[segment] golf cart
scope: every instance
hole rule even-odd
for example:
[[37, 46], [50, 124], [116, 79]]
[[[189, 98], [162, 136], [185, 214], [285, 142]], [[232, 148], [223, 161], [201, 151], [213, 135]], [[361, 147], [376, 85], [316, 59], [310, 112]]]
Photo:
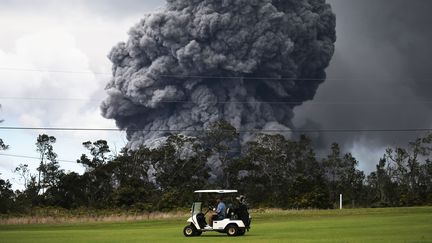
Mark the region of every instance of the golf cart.
[[[199, 200], [196, 200], [192, 205], [191, 211], [192, 215], [187, 221], [189, 224], [184, 228], [183, 232], [186, 237], [199, 236], [204, 232], [208, 232], [215, 231], [221, 233], [225, 233], [229, 236], [237, 236], [244, 235], [246, 231], [249, 231], [251, 222], [251, 218], [248, 212], [243, 196], [237, 197], [236, 206], [233, 206], [234, 201], [233, 197], [237, 192], [237, 190], [200, 190], [193, 192], [199, 195]], [[215, 199], [210, 196], [215, 194], [219, 197], [223, 197], [226, 204], [225, 219], [215, 219], [212, 226], [208, 225], [206, 221], [206, 214], [210, 211], [216, 209], [209, 204], [205, 197], [207, 194], [207, 199]], [[207, 203], [205, 208], [207, 212], [203, 212], [203, 207], [204, 203]]]

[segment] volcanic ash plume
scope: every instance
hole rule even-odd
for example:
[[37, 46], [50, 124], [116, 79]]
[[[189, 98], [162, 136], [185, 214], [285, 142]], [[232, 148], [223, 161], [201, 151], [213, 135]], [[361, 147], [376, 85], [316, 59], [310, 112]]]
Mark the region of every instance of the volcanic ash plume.
[[106, 89], [109, 96], [101, 105], [103, 115], [107, 118], [115, 119], [118, 126], [127, 131], [130, 146], [134, 147], [149, 141], [154, 141], [167, 135], [166, 131], [203, 130], [210, 124], [221, 119], [227, 120], [237, 128], [244, 130], [267, 129], [288, 129], [292, 127], [293, 107], [313, 98], [318, 87], [325, 78], [325, 70], [334, 52], [335, 32], [335, 17], [325, 0], [168, 0], [165, 8], [160, 12], [147, 15], [129, 31], [129, 40], [114, 47], [109, 55], [113, 65], [113, 77]]

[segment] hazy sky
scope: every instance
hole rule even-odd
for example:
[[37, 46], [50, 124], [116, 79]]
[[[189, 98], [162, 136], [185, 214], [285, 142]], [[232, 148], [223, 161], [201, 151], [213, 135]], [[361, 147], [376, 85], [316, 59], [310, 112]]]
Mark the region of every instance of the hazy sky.
[[[0, 118], [5, 120], [0, 126], [49, 127], [115, 127], [114, 122], [100, 117], [99, 104], [105, 95], [103, 88], [109, 78], [111, 65], [106, 57], [111, 48], [118, 42], [126, 40], [128, 29], [146, 13], [152, 12], [163, 6], [164, 1], [150, 0], [92, 0], [57, 1], [51, 0], [0, 0], [0, 102], [2, 106]], [[337, 35], [336, 52], [328, 72], [328, 80], [319, 89], [315, 99], [296, 109], [295, 123], [298, 127], [334, 129], [429, 128], [432, 120], [430, 86], [432, 78], [431, 63], [432, 49], [429, 45], [432, 36], [431, 21], [432, 0], [329, 0], [337, 16]], [[360, 160], [361, 168], [370, 171], [383, 153], [385, 146], [400, 144], [419, 134], [403, 133], [355, 133], [351, 134], [326, 134], [319, 137], [324, 144], [334, 141], [344, 144], [344, 149], [353, 153]], [[55, 148], [61, 160], [75, 161], [84, 151], [80, 143], [87, 140], [107, 139], [117, 151], [125, 144], [124, 134], [119, 132], [112, 133], [94, 132], [50, 132], [59, 139]], [[10, 131], [0, 130], [0, 135], [11, 148], [3, 153], [19, 155], [37, 156], [34, 145], [37, 135], [44, 131]], [[21, 163], [28, 163], [33, 169], [38, 165], [38, 160], [0, 156], [0, 172], [3, 178], [12, 178], [11, 170]], [[61, 163], [62, 167], [68, 170], [84, 171], [81, 167], [73, 163]], [[43, 72], [43, 70], [63, 70], [78, 71], [83, 73], [63, 73]], [[13, 68], [28, 69], [24, 71], [12, 70]]]
[[[116, 43], [126, 39], [128, 29], [142, 17], [144, 13], [153, 11], [163, 3], [156, 1], [51, 1], [47, 0], [25, 1], [6, 1], [2, 0], [0, 10], [0, 85], [0, 102], [2, 106], [0, 118], [5, 120], [0, 126], [49, 127], [92, 127], [115, 128], [114, 122], [101, 117], [99, 107], [101, 101], [105, 95], [104, 87], [110, 76], [111, 65], [106, 56]], [[113, 150], [119, 151], [125, 144], [124, 134], [120, 132], [84, 132], [10, 131], [0, 130], [0, 136], [11, 148], [4, 153], [38, 157], [34, 145], [38, 134], [45, 132], [58, 138], [55, 147], [60, 159], [73, 162], [62, 162], [62, 167], [67, 170], [83, 171], [82, 167], [74, 162], [84, 151], [81, 143], [88, 140], [105, 139], [109, 141]], [[13, 169], [20, 163], [27, 163], [32, 168], [36, 168], [39, 160], [0, 156], [0, 172], [3, 178], [11, 178]], [[55, 70], [76, 71], [84, 73], [69, 73], [35, 72], [30, 70]], [[14, 68], [26, 69], [29, 71], [11, 70]]]
[[[337, 35], [336, 52], [328, 71], [328, 79], [325, 84], [321, 86], [315, 100], [297, 109], [297, 118], [298, 124], [309, 120], [323, 128], [372, 129], [389, 129], [430, 128], [432, 123], [431, 103], [432, 59], [432, 49], [429, 44], [432, 37], [432, 30], [429, 26], [432, 20], [430, 13], [432, 9], [432, 1], [422, 0], [411, 1], [407, 0], [330, 0], [337, 17]], [[327, 134], [323, 137], [327, 144], [331, 141], [337, 141], [359, 158], [363, 168], [367, 170], [373, 169], [384, 148], [389, 145], [401, 145], [419, 135], [405, 132], [397, 133], [373, 133]], [[331, 105], [313, 104], [315, 102], [330, 102], [341, 103]]]

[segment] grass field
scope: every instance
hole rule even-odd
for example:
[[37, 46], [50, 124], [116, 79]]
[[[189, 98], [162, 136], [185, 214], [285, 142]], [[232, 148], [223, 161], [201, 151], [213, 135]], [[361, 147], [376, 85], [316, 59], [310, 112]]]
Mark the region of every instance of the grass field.
[[253, 219], [252, 228], [244, 237], [228, 237], [224, 234], [216, 233], [204, 233], [201, 237], [187, 238], [183, 236], [182, 230], [186, 223], [186, 219], [179, 219], [161, 220], [126, 223], [97, 223], [50, 225], [0, 225], [0, 242], [25, 242], [38, 243], [59, 242], [63, 243], [72, 242], [250, 242], [382, 242], [432, 242], [432, 207], [410, 208], [370, 209], [312, 211], [276, 211], [256, 213], [252, 215]]

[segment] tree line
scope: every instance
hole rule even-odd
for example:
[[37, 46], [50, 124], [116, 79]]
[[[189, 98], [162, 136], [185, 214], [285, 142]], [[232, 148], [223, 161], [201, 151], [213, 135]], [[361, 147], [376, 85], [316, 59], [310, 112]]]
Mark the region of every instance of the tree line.
[[[83, 142], [83, 147], [89, 151], [76, 161], [86, 168], [85, 173], [66, 172], [60, 168], [57, 156], [54, 150], [55, 137], [44, 134], [38, 136], [35, 144], [41, 160], [36, 174], [32, 174], [25, 163], [15, 169], [15, 173], [22, 179], [25, 189], [14, 191], [10, 182], [0, 179], [0, 213], [27, 213], [31, 208], [52, 206], [70, 209], [80, 208], [101, 209], [119, 209], [143, 211], [161, 211], [188, 207], [193, 199], [193, 190], [208, 188], [222, 188], [237, 189], [246, 196], [251, 207], [312, 208], [326, 209], [338, 207], [339, 194], [344, 194], [344, 205], [356, 207], [374, 207], [427, 205], [432, 203], [432, 168], [431, 151], [432, 135], [428, 135], [409, 143], [404, 147], [388, 148], [376, 166], [376, 170], [366, 176], [358, 167], [358, 161], [349, 153], [344, 154], [337, 143], [332, 144], [327, 157], [319, 159], [315, 152], [311, 140], [304, 135], [292, 140], [281, 135], [261, 134], [247, 144], [242, 144], [237, 130], [226, 121], [220, 121], [211, 125], [208, 131], [200, 136], [192, 137], [179, 134], [169, 136], [164, 143], [152, 148], [143, 146], [133, 150], [124, 147], [119, 154], [112, 155], [107, 142], [103, 140]], [[0, 150], [9, 149], [0, 138]]]

